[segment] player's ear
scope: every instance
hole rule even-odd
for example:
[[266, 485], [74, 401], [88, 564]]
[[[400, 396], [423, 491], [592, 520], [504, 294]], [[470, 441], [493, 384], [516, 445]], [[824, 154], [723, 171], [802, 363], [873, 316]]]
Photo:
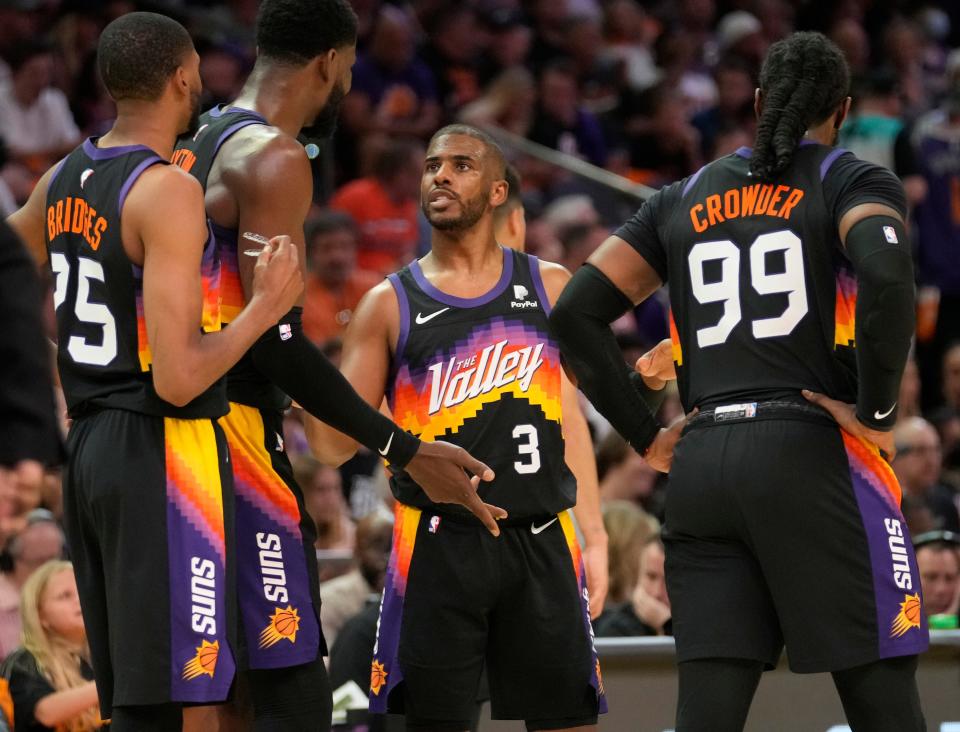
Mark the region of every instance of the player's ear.
[[838, 131], [847, 117], [848, 114], [851, 107], [852, 97], [847, 96], [840, 105], [834, 119], [834, 129]]
[[497, 207], [504, 204], [508, 195], [508, 185], [505, 179], [498, 179], [493, 182], [489, 201], [492, 207]]
[[336, 75], [335, 61], [337, 54], [337, 50], [332, 48], [324, 53], [318, 55], [310, 62], [313, 67], [314, 73], [324, 86], [333, 85]]
[[762, 104], [763, 102], [761, 89], [758, 86], [755, 90], [754, 109], [757, 120], [759, 120], [761, 116], [762, 112]]

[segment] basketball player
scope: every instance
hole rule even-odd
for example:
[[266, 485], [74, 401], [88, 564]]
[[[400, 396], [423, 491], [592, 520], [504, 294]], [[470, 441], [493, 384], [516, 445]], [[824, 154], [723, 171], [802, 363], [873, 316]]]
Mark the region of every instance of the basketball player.
[[818, 33], [796, 33], [772, 46], [763, 65], [755, 104], [759, 122], [755, 143], [654, 194], [572, 279], [551, 316], [565, 355], [593, 403], [639, 452], [646, 448], [657, 427], [614, 360], [615, 341], [606, 325], [669, 281], [676, 363], [683, 406], [700, 408], [676, 448], [666, 508], [666, 572], [679, 660], [678, 732], [741, 730], [762, 671], [776, 664], [785, 641], [791, 668], [799, 672], [831, 671], [851, 727], [858, 732], [911, 732], [925, 729], [915, 681], [917, 656], [928, 644], [916, 561], [899, 507], [900, 489], [882, 451], [890, 455], [898, 389], [914, 327], [912, 263], [904, 222], [906, 202], [901, 184], [891, 173], [832, 146], [849, 108], [849, 72], [840, 50]]
[[[302, 333], [300, 302], [239, 361], [226, 380], [231, 412], [221, 421], [230, 448], [235, 479], [242, 657], [253, 704], [256, 729], [304, 731], [330, 728], [331, 697], [322, 655], [326, 652], [319, 624], [319, 586], [314, 545], [316, 528], [306, 512], [284, 448], [282, 416], [292, 397], [304, 410], [347, 433], [420, 481], [436, 501], [461, 503], [480, 516], [491, 533], [499, 533], [495, 520], [505, 512], [483, 504], [463, 470], [491, 479], [489, 469], [453, 444], [421, 442], [362, 401], [338, 371]], [[244, 231], [270, 235], [287, 230], [301, 254], [304, 246], [303, 224], [312, 202], [312, 175], [308, 158], [296, 135], [322, 139], [332, 134], [340, 102], [349, 90], [358, 23], [347, 0], [263, 0], [256, 24], [258, 59], [240, 96], [232, 103], [206, 112], [195, 135], [182, 137], [173, 160], [198, 179], [205, 189], [206, 209], [222, 260], [222, 319], [227, 325], [252, 294], [252, 260], [241, 253], [251, 245], [241, 236]]]
[[195, 127], [200, 93], [199, 58], [185, 29], [173, 20], [153, 13], [130, 13], [109, 24], [99, 38], [98, 63], [105, 86], [117, 104], [117, 121], [105, 136], [88, 140], [44, 175], [26, 205], [9, 219], [40, 262], [50, 261], [59, 340], [59, 369], [72, 423], [64, 488], [65, 519], [102, 710], [116, 731], [181, 730], [181, 705], [225, 700], [234, 677], [232, 562], [232, 486], [224, 435], [215, 420], [228, 410], [221, 378], [266, 329], [275, 323], [302, 292], [297, 252], [287, 237], [277, 237], [256, 259], [255, 294], [227, 331], [220, 331], [217, 253], [205, 220], [201, 186], [169, 162], [176, 136]]
[[[443, 437], [484, 457], [498, 477], [481, 488], [482, 499], [504, 506], [510, 514], [496, 543], [468, 513], [430, 501], [411, 476], [398, 471], [390, 481], [397, 505], [393, 552], [383, 600], [372, 671], [370, 711], [405, 711], [409, 729], [467, 730], [482, 665], [487, 661], [493, 717], [526, 720], [529, 729], [592, 728], [605, 704], [592, 642], [580, 552], [567, 510], [577, 501], [577, 485], [565, 462], [561, 421], [563, 376], [555, 343], [548, 330], [547, 313], [569, 276], [563, 268], [497, 245], [492, 212], [507, 199], [503, 155], [485, 133], [465, 125], [452, 125], [437, 132], [430, 143], [421, 183], [421, 206], [432, 228], [432, 251], [369, 292], [358, 307], [345, 339], [342, 370], [369, 404], [379, 404], [386, 393], [397, 424], [424, 438]], [[314, 429], [314, 445], [343, 459], [351, 455], [351, 442]]]

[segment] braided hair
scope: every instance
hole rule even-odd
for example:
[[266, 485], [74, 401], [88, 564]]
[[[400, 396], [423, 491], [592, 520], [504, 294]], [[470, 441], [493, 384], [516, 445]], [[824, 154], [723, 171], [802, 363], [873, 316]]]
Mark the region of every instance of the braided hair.
[[819, 32], [797, 32], [771, 46], [760, 71], [760, 86], [763, 102], [750, 164], [751, 175], [764, 180], [773, 179], [787, 167], [801, 138], [812, 124], [823, 122], [838, 106], [848, 94], [850, 75], [846, 60], [838, 47]]

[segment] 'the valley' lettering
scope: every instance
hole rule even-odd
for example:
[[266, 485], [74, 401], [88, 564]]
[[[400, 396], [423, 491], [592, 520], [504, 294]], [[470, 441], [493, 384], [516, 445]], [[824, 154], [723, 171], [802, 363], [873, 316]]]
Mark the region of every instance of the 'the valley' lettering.
[[432, 374], [429, 414], [434, 414], [444, 407], [448, 408], [516, 381], [522, 391], [527, 392], [534, 375], [543, 362], [541, 356], [543, 343], [521, 348], [503, 355], [509, 340], [503, 340], [483, 349], [481, 353], [469, 359], [459, 361], [454, 357], [445, 362], [434, 364], [427, 369]]

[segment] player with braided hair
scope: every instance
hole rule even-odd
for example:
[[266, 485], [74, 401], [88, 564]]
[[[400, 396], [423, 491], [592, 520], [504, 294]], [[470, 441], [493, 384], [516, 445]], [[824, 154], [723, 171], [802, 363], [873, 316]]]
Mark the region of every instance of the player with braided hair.
[[[925, 729], [915, 680], [916, 658], [928, 643], [916, 561], [900, 507], [900, 488], [890, 467], [897, 396], [914, 326], [912, 261], [904, 223], [906, 201], [901, 183], [890, 172], [833, 146], [850, 105], [848, 68], [839, 49], [819, 33], [796, 33], [772, 46], [762, 68], [755, 104], [759, 124], [754, 149], [744, 147], [655, 194], [575, 273], [550, 316], [567, 363], [594, 404], [652, 465], [672, 466], [663, 539], [679, 666], [678, 732], [731, 732], [742, 730], [763, 669], [776, 665], [785, 644], [791, 668], [799, 672], [831, 671], [850, 725], [857, 732], [915, 732]], [[675, 447], [661, 438], [618, 355], [608, 324], [669, 280], [675, 367], [684, 409], [698, 408]]]

